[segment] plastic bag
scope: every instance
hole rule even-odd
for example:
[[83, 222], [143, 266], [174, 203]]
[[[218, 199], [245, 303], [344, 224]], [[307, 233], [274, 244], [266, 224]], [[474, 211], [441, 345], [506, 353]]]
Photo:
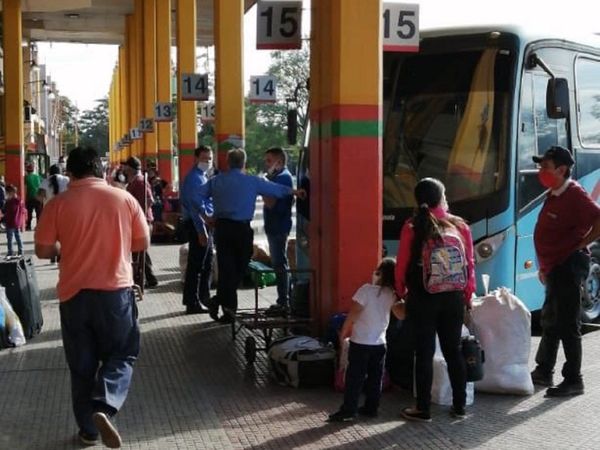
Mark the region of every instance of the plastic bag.
[[[433, 361], [433, 376], [431, 394], [431, 402], [439, 405], [450, 406], [453, 404], [452, 397], [452, 389], [447, 368], [447, 364], [442, 353], [438, 338], [436, 335], [436, 349]], [[472, 405], [474, 401], [474, 382], [468, 382], [466, 386], [466, 405]], [[462, 337], [469, 336], [469, 330], [463, 325], [462, 333]]]
[[494, 393], [528, 395], [533, 394], [534, 390], [529, 369], [529, 358], [531, 343], [531, 315], [523, 303], [506, 288], [500, 288], [483, 297], [474, 299], [472, 313], [472, 331], [479, 340], [485, 352], [485, 371], [483, 379], [475, 383], [475, 387], [478, 391]]
[[23, 328], [19, 318], [8, 301], [6, 297], [4, 288], [0, 288], [0, 302], [5, 314], [5, 324], [8, 336], [8, 342], [12, 345], [16, 347], [24, 345], [26, 341]]

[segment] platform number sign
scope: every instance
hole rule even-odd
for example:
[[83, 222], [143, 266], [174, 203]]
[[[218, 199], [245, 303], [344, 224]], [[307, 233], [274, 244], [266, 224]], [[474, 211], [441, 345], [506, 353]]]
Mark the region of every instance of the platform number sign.
[[215, 118], [215, 104], [213, 103], [206, 102], [201, 104], [199, 108], [200, 112], [200, 117], [202, 122], [205, 123], [209, 123], [214, 122]]
[[142, 139], [142, 133], [139, 127], [135, 127], [130, 129], [129, 136], [131, 140], [138, 140]]
[[208, 74], [182, 74], [181, 79], [181, 100], [207, 101], [209, 96], [209, 87]]
[[151, 118], [145, 118], [141, 119], [139, 124], [139, 128], [142, 133], [146, 133], [153, 132], [154, 130], [154, 120]]
[[173, 107], [172, 103], [164, 102], [156, 102], [154, 109], [154, 122], [169, 122], [173, 121]]
[[383, 44], [383, 50], [390, 52], [419, 52], [419, 4], [389, 3], [384, 1], [383, 6], [382, 28]]
[[276, 103], [276, 87], [277, 81], [275, 76], [265, 75], [263, 76], [252, 76], [250, 79], [250, 88], [249, 99], [251, 103]]
[[297, 1], [293, 0], [283, 1], [259, 0], [257, 3], [257, 49], [300, 49], [302, 44], [301, 37], [302, 1]]

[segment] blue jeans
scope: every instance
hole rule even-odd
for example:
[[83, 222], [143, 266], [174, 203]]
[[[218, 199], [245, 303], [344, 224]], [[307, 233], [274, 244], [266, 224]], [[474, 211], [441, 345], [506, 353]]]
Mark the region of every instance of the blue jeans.
[[19, 254], [23, 254], [23, 247], [21, 239], [20, 232], [18, 228], [6, 228], [7, 239], [8, 255], [13, 255], [12, 241], [14, 236], [17, 243], [18, 251]]
[[365, 408], [372, 413], [378, 410], [381, 394], [382, 382], [384, 370], [384, 361], [386, 350], [385, 344], [377, 345], [367, 345], [355, 343], [351, 341], [350, 344], [348, 358], [348, 366], [346, 370], [345, 381], [344, 403], [341, 408], [341, 411], [352, 414], [356, 414], [358, 408], [359, 398], [363, 388], [366, 396], [365, 403]]
[[121, 408], [127, 396], [133, 371], [133, 365], [138, 356], [140, 344], [140, 335], [137, 321], [138, 313], [133, 292], [130, 287], [113, 291], [83, 290], [69, 300], [60, 304], [61, 326], [65, 353], [71, 376], [72, 404], [76, 420], [80, 430], [91, 435], [97, 435], [98, 431], [92, 421], [92, 413], [103, 412], [112, 416]]
[[272, 265], [276, 271], [277, 287], [277, 304], [284, 306], [288, 306], [289, 300], [289, 287], [290, 283], [289, 276], [289, 265], [287, 257], [287, 244], [288, 234], [267, 234], [268, 242]]

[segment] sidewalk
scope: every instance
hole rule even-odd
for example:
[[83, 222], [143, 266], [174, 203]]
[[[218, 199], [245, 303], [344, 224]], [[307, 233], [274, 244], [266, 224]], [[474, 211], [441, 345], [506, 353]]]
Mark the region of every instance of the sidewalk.
[[[332, 425], [324, 423], [327, 414], [336, 410], [341, 402], [341, 395], [328, 388], [300, 390], [279, 386], [270, 381], [264, 353], [259, 354], [254, 368], [246, 368], [243, 352], [244, 332], [232, 343], [230, 327], [215, 324], [205, 315], [185, 316], [183, 312], [177, 246], [154, 246], [151, 251], [160, 284], [159, 288], [147, 292], [145, 300], [139, 304], [143, 350], [135, 369], [131, 393], [116, 422], [127, 449], [288, 449], [292, 448], [379, 449], [383, 448], [430, 449], [478, 448], [499, 449], [600, 449], [600, 332], [584, 336], [584, 371], [587, 394], [567, 400], [545, 399], [540, 389], [532, 397], [477, 395], [465, 421], [453, 421], [446, 408], [434, 407], [432, 424], [406, 423], [399, 418], [399, 410], [413, 401], [407, 391], [395, 390], [384, 394], [379, 418], [345, 425]], [[74, 438], [77, 428], [71, 411], [69, 379], [61, 342], [58, 308], [54, 287], [58, 272], [56, 266], [36, 259], [45, 325], [42, 333], [20, 348], [0, 351], [0, 449], [63, 449], [80, 448]], [[27, 252], [32, 253], [32, 233], [24, 233]], [[241, 294], [248, 306], [253, 302], [252, 290]], [[3, 252], [6, 240], [2, 235], [0, 243]], [[533, 350], [537, 348], [538, 339], [534, 337]]]

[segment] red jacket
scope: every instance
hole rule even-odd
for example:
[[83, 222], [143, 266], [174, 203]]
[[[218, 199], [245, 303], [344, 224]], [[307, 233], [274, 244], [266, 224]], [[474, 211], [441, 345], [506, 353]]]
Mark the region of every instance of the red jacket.
[[24, 221], [24, 216], [25, 206], [22, 200], [18, 197], [14, 197], [7, 200], [5, 204], [5, 220], [6, 228], [11, 229], [19, 229], [23, 227]]

